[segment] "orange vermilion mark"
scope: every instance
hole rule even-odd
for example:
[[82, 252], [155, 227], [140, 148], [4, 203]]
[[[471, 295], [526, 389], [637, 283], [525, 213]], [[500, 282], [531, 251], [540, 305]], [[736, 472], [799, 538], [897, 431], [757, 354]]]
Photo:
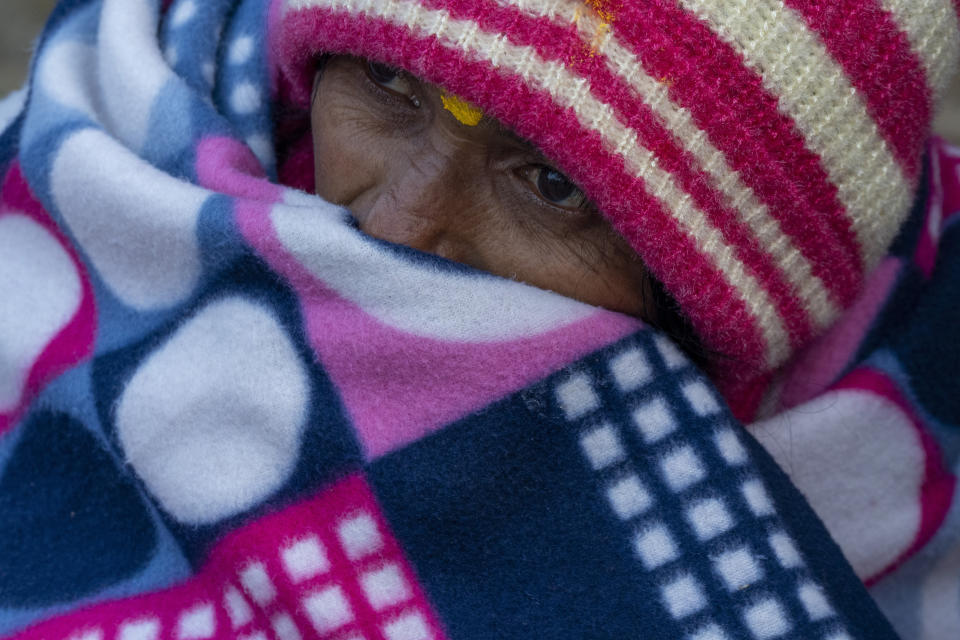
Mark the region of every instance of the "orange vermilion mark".
[[585, 16], [584, 11], [593, 14], [590, 21], [594, 32], [588, 44], [584, 42], [581, 51], [574, 52], [567, 64], [578, 64], [589, 58], [594, 58], [603, 41], [612, 29], [611, 24], [615, 18], [614, 10], [610, 6], [612, 0], [583, 0], [582, 5], [576, 9], [572, 24], [575, 31], [583, 29], [581, 22]]
[[594, 9], [600, 18], [606, 25], [609, 29], [609, 23], [613, 22], [615, 18], [614, 12], [609, 6], [609, 0], [584, 0], [585, 4]]

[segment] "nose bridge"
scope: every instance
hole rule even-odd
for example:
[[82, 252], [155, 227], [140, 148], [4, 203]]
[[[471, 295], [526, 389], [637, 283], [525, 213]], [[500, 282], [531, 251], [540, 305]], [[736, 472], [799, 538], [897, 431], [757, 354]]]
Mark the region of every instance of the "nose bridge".
[[455, 150], [438, 149], [436, 144], [423, 144], [402, 150], [398, 150], [390, 157], [375, 199], [366, 213], [357, 214], [361, 230], [371, 235], [388, 241], [433, 253], [442, 253], [438, 250], [455, 230], [450, 226], [456, 218], [459, 196], [462, 191], [456, 168], [457, 157]]

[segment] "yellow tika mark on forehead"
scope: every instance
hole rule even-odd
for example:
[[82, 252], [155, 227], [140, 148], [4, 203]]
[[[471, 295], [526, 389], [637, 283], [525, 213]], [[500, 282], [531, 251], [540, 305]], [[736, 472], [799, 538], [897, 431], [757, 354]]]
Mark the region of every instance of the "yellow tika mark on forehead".
[[441, 94], [441, 98], [444, 108], [452, 114], [458, 121], [467, 126], [475, 126], [479, 124], [484, 116], [483, 110], [452, 94], [444, 93]]

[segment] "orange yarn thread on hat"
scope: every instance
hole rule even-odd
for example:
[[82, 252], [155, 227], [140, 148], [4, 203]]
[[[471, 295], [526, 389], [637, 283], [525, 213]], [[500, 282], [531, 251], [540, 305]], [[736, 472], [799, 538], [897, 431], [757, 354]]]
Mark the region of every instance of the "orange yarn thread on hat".
[[579, 27], [579, 23], [584, 17], [584, 9], [593, 14], [592, 18], [594, 33], [588, 44], [586, 42], [582, 43], [583, 50], [574, 54], [568, 64], [576, 64], [586, 59], [595, 57], [604, 39], [610, 32], [612, 28], [611, 24], [614, 20], [614, 13], [609, 7], [608, 0], [584, 0], [584, 8], [577, 8], [573, 18], [572, 25], [575, 30]]
[[609, 6], [609, 0], [585, 0], [585, 4], [594, 10], [599, 16], [609, 30], [609, 23], [613, 22], [615, 17], [613, 11]]

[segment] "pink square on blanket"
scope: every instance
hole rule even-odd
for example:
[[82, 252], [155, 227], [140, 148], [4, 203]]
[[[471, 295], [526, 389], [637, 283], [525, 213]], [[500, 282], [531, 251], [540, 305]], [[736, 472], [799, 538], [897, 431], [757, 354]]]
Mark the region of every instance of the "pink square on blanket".
[[446, 640], [442, 628], [400, 547], [390, 531], [365, 480], [359, 475], [346, 478], [316, 497], [260, 519], [228, 534], [213, 550], [205, 567], [186, 583], [168, 590], [107, 603], [48, 621], [13, 636], [18, 640], [221, 640]]

